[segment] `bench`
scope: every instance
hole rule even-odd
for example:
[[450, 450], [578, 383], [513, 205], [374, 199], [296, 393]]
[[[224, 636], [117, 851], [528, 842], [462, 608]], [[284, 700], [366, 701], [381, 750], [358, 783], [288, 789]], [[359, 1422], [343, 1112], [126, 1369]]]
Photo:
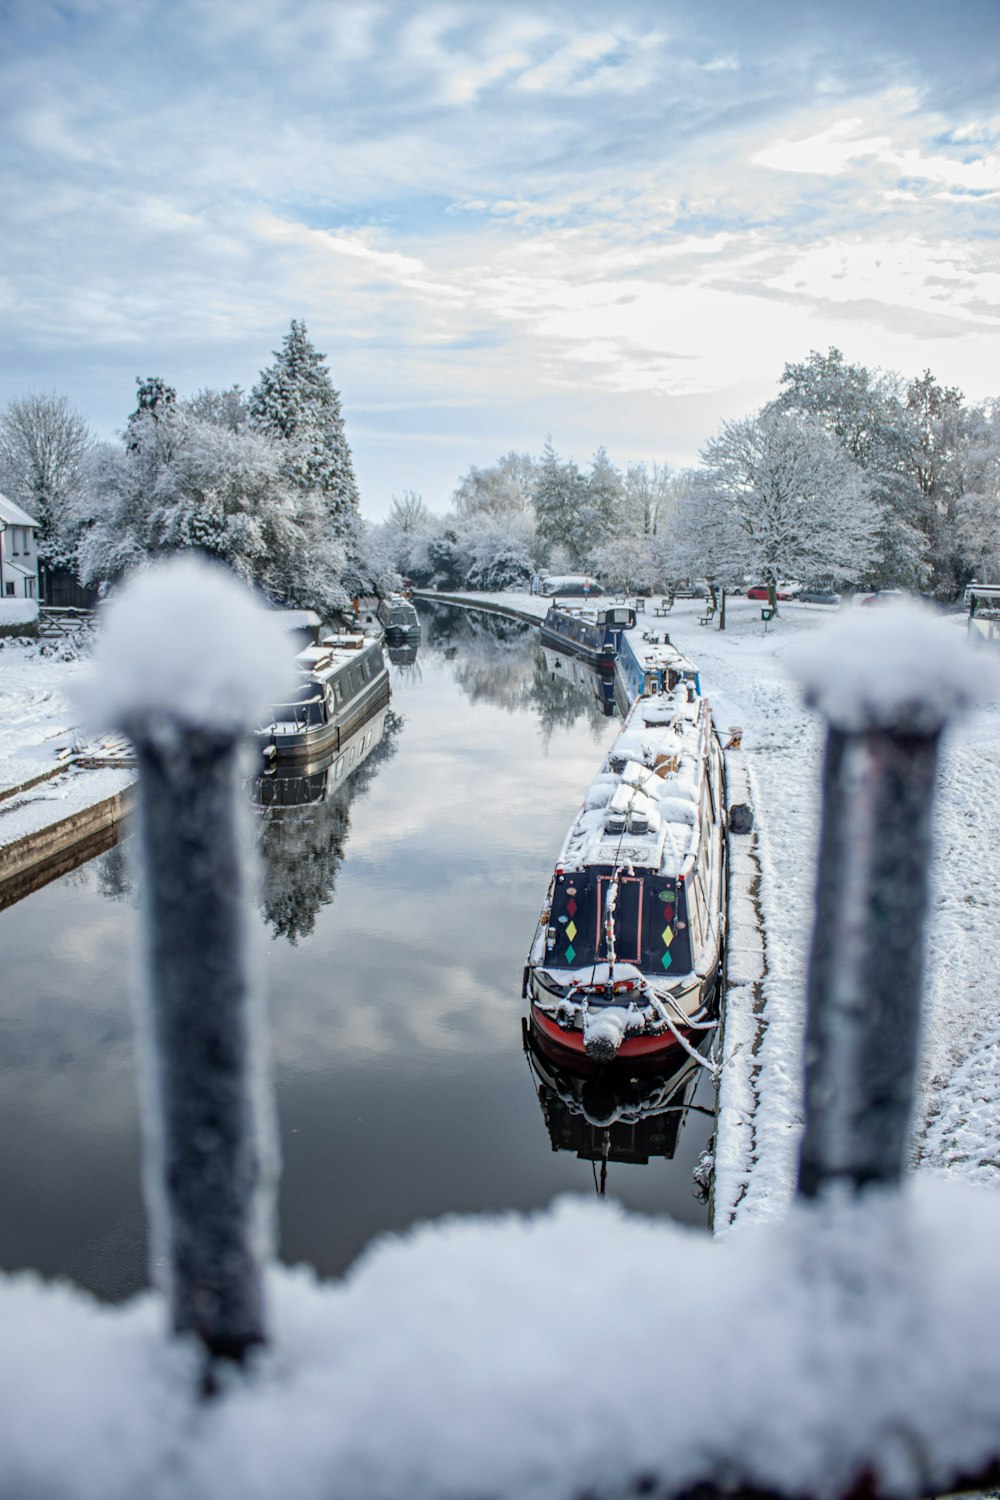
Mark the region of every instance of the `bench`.
[[660, 601], [653, 609], [653, 614], [657, 617], [664, 617], [670, 613], [674, 601], [672, 596], [668, 597], [664, 596]]
[[703, 626], [710, 624], [714, 617], [716, 611], [714, 605], [708, 605], [704, 613], [699, 619], [699, 624]]

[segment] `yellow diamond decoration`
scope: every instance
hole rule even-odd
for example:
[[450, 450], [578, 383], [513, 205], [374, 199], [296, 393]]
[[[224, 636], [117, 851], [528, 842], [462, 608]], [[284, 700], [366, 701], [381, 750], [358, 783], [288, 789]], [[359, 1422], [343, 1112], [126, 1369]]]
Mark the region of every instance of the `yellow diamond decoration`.
[[574, 922], [571, 919], [566, 928], [566, 934], [571, 943], [577, 933], [577, 929]]
[[675, 932], [669, 924], [664, 928], [662, 935], [663, 940], [666, 946], [669, 947], [672, 941]]

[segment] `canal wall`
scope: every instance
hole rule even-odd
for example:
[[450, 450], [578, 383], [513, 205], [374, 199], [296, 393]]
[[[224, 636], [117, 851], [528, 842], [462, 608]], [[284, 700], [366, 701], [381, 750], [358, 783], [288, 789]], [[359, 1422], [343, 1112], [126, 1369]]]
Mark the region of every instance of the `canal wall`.
[[121, 826], [136, 803], [133, 773], [122, 770], [91, 772], [63, 766], [52, 774], [36, 778], [8, 792], [0, 803], [0, 907], [6, 907], [111, 846], [121, 836]]

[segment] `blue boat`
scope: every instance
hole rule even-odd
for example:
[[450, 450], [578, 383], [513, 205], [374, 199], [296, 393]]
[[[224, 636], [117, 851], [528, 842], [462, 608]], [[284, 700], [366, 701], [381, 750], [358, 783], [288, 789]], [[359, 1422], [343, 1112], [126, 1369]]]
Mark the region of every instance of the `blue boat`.
[[552, 605], [540, 626], [541, 639], [545, 645], [571, 653], [598, 670], [613, 670], [623, 632], [634, 628], [636, 621], [635, 611], [627, 606], [613, 606], [599, 610], [575, 608], [564, 605]]
[[670, 692], [680, 683], [692, 683], [696, 696], [701, 696], [700, 676], [696, 667], [671, 644], [667, 635], [648, 631], [637, 641], [634, 633], [621, 636], [615, 660], [615, 700], [623, 718], [639, 697], [651, 697]]

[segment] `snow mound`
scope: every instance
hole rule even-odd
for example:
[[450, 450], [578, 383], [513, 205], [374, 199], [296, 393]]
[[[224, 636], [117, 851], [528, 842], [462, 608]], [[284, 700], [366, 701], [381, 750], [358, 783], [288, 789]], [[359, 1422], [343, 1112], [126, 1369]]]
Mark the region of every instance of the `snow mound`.
[[243, 585], [220, 567], [195, 558], [183, 556], [140, 573], [109, 603], [94, 653], [94, 673], [74, 694], [92, 729], [129, 728], [144, 718], [171, 718], [195, 727], [238, 733], [251, 726], [267, 703], [281, 698], [293, 675], [288, 635], [278, 615], [264, 607]]
[[927, 607], [912, 601], [874, 610], [850, 612], [787, 652], [787, 671], [803, 685], [807, 702], [821, 711], [835, 727], [847, 732], [881, 728], [921, 734], [935, 734], [946, 722], [1000, 685], [1000, 671], [994, 662], [956, 637], [955, 628]]

